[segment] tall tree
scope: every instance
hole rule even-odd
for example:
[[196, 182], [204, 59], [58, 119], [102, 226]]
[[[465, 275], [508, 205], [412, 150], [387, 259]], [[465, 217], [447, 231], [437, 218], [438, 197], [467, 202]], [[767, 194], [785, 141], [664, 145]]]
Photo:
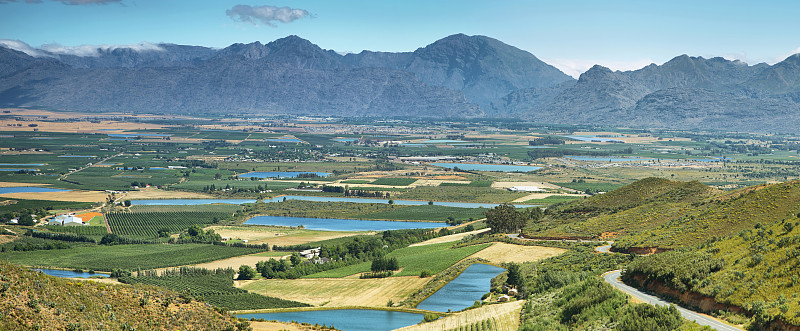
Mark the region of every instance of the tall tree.
[[486, 224], [491, 228], [493, 233], [516, 232], [520, 230], [525, 224], [525, 219], [521, 213], [511, 204], [504, 203], [486, 211], [484, 213], [486, 217]]

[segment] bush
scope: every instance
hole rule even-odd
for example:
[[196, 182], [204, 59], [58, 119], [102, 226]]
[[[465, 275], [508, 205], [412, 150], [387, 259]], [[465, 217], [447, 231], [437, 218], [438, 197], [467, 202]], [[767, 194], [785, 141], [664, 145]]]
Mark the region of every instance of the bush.
[[423, 322], [431, 322], [436, 320], [439, 319], [439, 315], [432, 313], [427, 313], [424, 315]]
[[431, 271], [427, 270], [423, 270], [420, 274], [420, 278], [424, 278], [431, 277], [432, 275]]
[[648, 304], [637, 304], [639, 305], [630, 306], [625, 309], [620, 319], [617, 330], [626, 331], [649, 331], [674, 330], [682, 325], [683, 319], [675, 306], [663, 307], [659, 307]]
[[239, 268], [237, 280], [248, 280], [253, 279], [256, 275], [256, 273], [254, 269], [248, 265], [241, 265]]

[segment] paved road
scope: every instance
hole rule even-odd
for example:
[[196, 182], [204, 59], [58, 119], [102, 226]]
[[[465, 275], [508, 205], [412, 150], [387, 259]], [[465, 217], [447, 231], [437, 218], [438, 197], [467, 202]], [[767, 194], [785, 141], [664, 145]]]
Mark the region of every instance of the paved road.
[[[642, 301], [653, 305], [662, 306], [666, 306], [672, 304], [655, 296], [641, 292], [635, 288], [625, 284], [619, 280], [621, 274], [621, 270], [614, 270], [603, 275], [606, 282], [620, 290]], [[676, 307], [681, 314], [685, 319], [693, 321], [703, 326], [708, 326], [714, 329], [722, 331], [740, 331], [741, 329], [725, 324], [710, 317], [681, 307], [676, 305]]]

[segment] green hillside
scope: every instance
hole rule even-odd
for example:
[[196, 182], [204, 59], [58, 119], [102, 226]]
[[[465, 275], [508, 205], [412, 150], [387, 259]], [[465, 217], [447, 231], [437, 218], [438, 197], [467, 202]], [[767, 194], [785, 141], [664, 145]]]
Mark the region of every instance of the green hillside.
[[646, 247], [675, 248], [692, 246], [713, 237], [725, 237], [753, 227], [757, 223], [772, 224], [800, 212], [800, 181], [754, 187], [725, 193], [696, 182], [682, 182], [648, 178], [608, 193], [557, 207], [550, 210], [544, 218], [529, 223], [524, 230], [526, 236], [614, 238], [616, 248], [622, 250], [632, 247]]
[[678, 250], [636, 259], [629, 266], [625, 278], [630, 279], [638, 276], [644, 278], [644, 283], [659, 281], [681, 292], [694, 292], [713, 298], [718, 302], [744, 308], [754, 316], [751, 329], [758, 329], [764, 327], [774, 319], [779, 319], [794, 325], [800, 325], [800, 274], [798, 270], [800, 262], [800, 220], [792, 215], [770, 225], [757, 224], [732, 236], [703, 245], [687, 249]]
[[4, 262], [0, 263], [0, 330], [7, 330], [211, 330], [233, 330], [237, 321], [202, 303], [168, 290], [150, 286], [134, 286], [112, 285], [87, 281], [79, 281], [57, 278], [23, 268]]

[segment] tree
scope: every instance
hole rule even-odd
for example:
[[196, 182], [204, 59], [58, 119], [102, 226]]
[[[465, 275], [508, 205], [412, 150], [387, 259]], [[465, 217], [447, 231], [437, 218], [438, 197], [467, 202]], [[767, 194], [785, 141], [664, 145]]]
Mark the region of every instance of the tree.
[[518, 212], [514, 205], [504, 203], [486, 211], [484, 213], [486, 217], [486, 224], [490, 226], [493, 233], [512, 232], [517, 232], [524, 226], [526, 222], [522, 214]]
[[507, 279], [506, 283], [511, 286], [522, 286], [524, 282], [524, 277], [521, 272], [519, 265], [512, 263], [508, 268]]
[[254, 269], [248, 265], [241, 265], [239, 268], [237, 280], [247, 280], [252, 279], [255, 277], [256, 273]]
[[298, 252], [297, 254], [295, 251], [290, 257], [291, 264], [294, 266], [298, 266], [302, 261], [302, 259]]
[[125, 200], [124, 199], [123, 204], [126, 207], [130, 207], [132, 204], [133, 203], [129, 200]]
[[25, 226], [31, 226], [35, 225], [35, 222], [33, 218], [30, 214], [31, 213], [26, 213], [22, 215], [19, 220], [19, 224]]

